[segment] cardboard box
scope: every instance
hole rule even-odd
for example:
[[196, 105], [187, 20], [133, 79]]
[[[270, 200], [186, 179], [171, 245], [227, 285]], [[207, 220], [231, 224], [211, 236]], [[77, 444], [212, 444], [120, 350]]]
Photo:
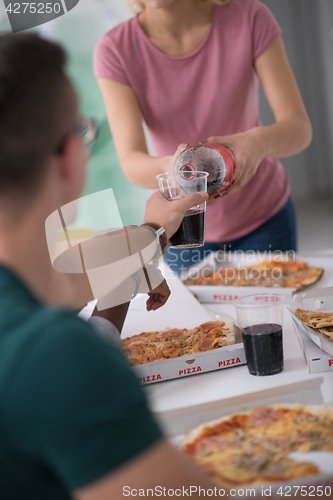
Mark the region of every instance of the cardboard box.
[[206, 352], [160, 361], [138, 365], [132, 367], [138, 378], [142, 384], [146, 384], [155, 383], [160, 381], [186, 377], [187, 376], [241, 365], [246, 363], [244, 347], [242, 342], [239, 342], [234, 345], [223, 347]]
[[330, 340], [317, 329], [312, 328], [309, 326], [302, 323], [294, 314], [295, 309], [298, 308], [309, 311], [328, 312], [333, 312], [333, 287], [327, 287], [325, 288], [315, 288], [308, 291], [302, 296], [301, 294], [296, 294], [290, 304], [290, 309], [293, 319], [304, 334], [322, 350], [326, 352], [329, 356], [333, 356], [333, 342]]
[[254, 409], [259, 406], [278, 404], [293, 403], [297, 402], [302, 405], [320, 405], [324, 403], [321, 388], [323, 378], [319, 376], [296, 382], [290, 380], [288, 384], [264, 389], [218, 400], [155, 413], [155, 415], [159, 422], [165, 433], [173, 442], [177, 443], [193, 428], [203, 423], [226, 416]]
[[[297, 289], [295, 288], [252, 287], [221, 286], [199, 285], [188, 285], [188, 288], [199, 301], [203, 303], [231, 303], [237, 298], [255, 294], [272, 293], [283, 295], [285, 304], [290, 302]], [[187, 272], [182, 274], [181, 278], [184, 282], [189, 276], [196, 277], [196, 273], [205, 269], [219, 269], [227, 267], [246, 267], [261, 261], [263, 259], [268, 259], [270, 255], [258, 254], [252, 254], [243, 253], [239, 255], [237, 252], [227, 252], [223, 258], [223, 262], [216, 262], [217, 252], [212, 253], [199, 263], [191, 267]], [[322, 287], [333, 283], [333, 258], [328, 256], [318, 256], [318, 254], [299, 253], [294, 255], [296, 260], [307, 262], [314, 267], [324, 268], [324, 272], [319, 282]], [[307, 288], [310, 290], [319, 284], [317, 283]]]
[[[212, 317], [194, 297], [188, 289], [177, 277], [167, 281], [171, 290], [170, 298], [164, 306], [155, 311], [146, 312], [145, 304], [148, 296], [140, 296], [133, 300], [122, 331], [122, 338], [133, 336], [145, 331], [151, 331], [162, 330], [166, 328], [192, 328], [215, 318], [219, 315]], [[192, 375], [241, 365], [246, 363], [245, 353], [241, 335], [236, 327], [235, 332], [236, 341], [234, 345], [220, 348], [209, 351], [187, 356], [137, 365], [132, 367], [140, 382], [144, 385], [177, 378], [181, 378]]]
[[329, 371], [333, 371], [333, 357], [326, 352], [315, 344], [307, 335], [302, 327], [303, 327], [302, 323], [293, 316], [294, 329], [296, 334], [304, 356], [306, 362], [310, 373], [320, 373]]

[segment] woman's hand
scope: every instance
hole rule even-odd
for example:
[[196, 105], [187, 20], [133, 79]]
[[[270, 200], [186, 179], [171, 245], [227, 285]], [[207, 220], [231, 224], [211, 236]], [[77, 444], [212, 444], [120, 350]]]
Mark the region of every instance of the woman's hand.
[[192, 144], [189, 143], [185, 144], [186, 143], [181, 143], [177, 148], [174, 154], [168, 157], [167, 158], [166, 156], [167, 160], [165, 163], [164, 172], [174, 172], [174, 166], [177, 159], [181, 152]]
[[207, 205], [211, 205], [215, 200], [221, 196], [229, 196], [247, 184], [255, 174], [265, 155], [263, 144], [263, 141], [260, 141], [260, 127], [254, 128], [246, 132], [228, 136], [216, 136], [208, 138], [209, 139], [205, 142], [225, 145], [234, 152], [236, 168], [231, 180], [231, 186], [225, 191], [221, 191], [212, 196]]

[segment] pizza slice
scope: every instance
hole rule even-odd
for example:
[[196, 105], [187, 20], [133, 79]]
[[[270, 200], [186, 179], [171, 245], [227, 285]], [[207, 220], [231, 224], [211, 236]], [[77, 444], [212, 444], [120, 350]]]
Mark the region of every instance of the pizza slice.
[[329, 326], [331, 327], [319, 328], [320, 333], [321, 333], [327, 338], [331, 341], [333, 342], [333, 326]]
[[312, 311], [304, 310], [297, 308], [294, 312], [297, 318], [305, 324], [313, 328], [317, 329], [329, 326], [333, 326], [333, 313], [331, 312], [323, 313], [325, 312]]
[[201, 350], [208, 350], [208, 347], [214, 348], [227, 346], [235, 344], [235, 332], [233, 323], [231, 319], [227, 318], [222, 319], [210, 321], [206, 323], [202, 324], [198, 327], [199, 333], [200, 331], [202, 341]]
[[298, 270], [293, 276], [286, 276], [285, 281], [285, 287], [294, 287], [298, 290], [302, 289], [313, 284], [319, 280], [323, 273], [323, 269], [311, 267], [309, 267], [302, 269]]
[[130, 365], [134, 366], [135, 365], [147, 363], [161, 359], [162, 353], [160, 349], [160, 342], [156, 342], [147, 340], [135, 340], [131, 342], [129, 337], [129, 339], [123, 339], [123, 353], [127, 359]]

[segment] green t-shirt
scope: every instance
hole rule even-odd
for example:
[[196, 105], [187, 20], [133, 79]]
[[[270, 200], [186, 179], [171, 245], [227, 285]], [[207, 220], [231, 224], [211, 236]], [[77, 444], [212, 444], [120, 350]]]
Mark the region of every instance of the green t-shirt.
[[142, 390], [120, 351], [99, 337], [91, 327], [71, 313], [45, 307], [38, 302], [18, 278], [5, 268], [0, 267], [0, 498], [6, 500], [69, 500], [69, 492], [88, 484], [110, 472], [153, 444], [161, 437], [161, 433], [149, 410]]

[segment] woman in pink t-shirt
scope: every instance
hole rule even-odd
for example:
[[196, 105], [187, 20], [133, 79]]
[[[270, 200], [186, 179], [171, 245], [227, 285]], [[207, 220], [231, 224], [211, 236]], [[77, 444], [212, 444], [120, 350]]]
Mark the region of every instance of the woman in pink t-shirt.
[[[111, 129], [122, 169], [129, 181], [138, 186], [157, 189], [156, 174], [173, 170], [175, 158], [186, 143], [196, 144], [206, 141], [225, 144], [234, 151], [236, 162], [234, 184], [225, 195], [217, 194], [208, 201], [206, 220], [206, 245], [200, 249], [188, 250], [169, 249], [167, 256], [170, 267], [179, 272], [202, 258], [208, 251], [222, 249], [230, 250], [285, 251], [296, 249], [295, 222], [289, 195], [288, 176], [277, 158], [290, 156], [299, 152], [309, 145], [312, 135], [311, 126], [283, 46], [280, 27], [267, 7], [258, 0], [132, 0], [141, 9], [136, 16], [117, 26], [102, 37], [94, 52], [94, 68], [104, 99]], [[263, 127], [260, 122], [258, 92], [259, 80], [275, 117], [275, 124]], [[142, 122], [145, 123], [153, 155], [148, 153]]]

